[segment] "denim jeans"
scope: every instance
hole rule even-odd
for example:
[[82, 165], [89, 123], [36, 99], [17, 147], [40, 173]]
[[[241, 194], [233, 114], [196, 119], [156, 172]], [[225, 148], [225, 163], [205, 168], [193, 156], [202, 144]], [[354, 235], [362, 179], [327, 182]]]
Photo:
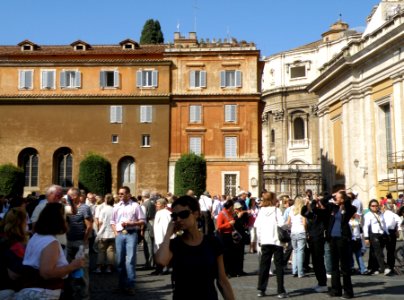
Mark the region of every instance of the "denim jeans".
[[303, 267], [305, 251], [306, 243], [306, 234], [304, 231], [303, 233], [293, 234], [291, 234], [291, 241], [293, 249], [292, 270], [292, 274], [296, 274], [300, 277], [304, 276], [304, 269]]
[[327, 274], [331, 274], [332, 272], [332, 265], [331, 254], [330, 245], [329, 241], [325, 241], [324, 248], [324, 260], [326, 272]]
[[[362, 241], [360, 240], [355, 240], [357, 241], [352, 241], [352, 250], [353, 256], [355, 256], [357, 264], [358, 264], [359, 270], [361, 274], [365, 273], [367, 270], [363, 259], [362, 252]], [[354, 261], [352, 257], [351, 263], [351, 267], [353, 270], [354, 266]]]
[[119, 272], [119, 288], [134, 288], [136, 276], [136, 261], [137, 239], [137, 232], [125, 234], [119, 233], [116, 237], [115, 241], [116, 245], [116, 251], [117, 265]]

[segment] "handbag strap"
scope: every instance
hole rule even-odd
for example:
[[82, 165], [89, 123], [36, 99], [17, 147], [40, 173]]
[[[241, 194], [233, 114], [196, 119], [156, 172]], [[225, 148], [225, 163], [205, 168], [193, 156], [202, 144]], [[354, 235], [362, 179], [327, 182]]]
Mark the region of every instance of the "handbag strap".
[[[233, 220], [231, 219], [230, 218], [226, 212], [222, 210], [221, 212], [225, 217], [228, 221], [229, 222]], [[234, 226], [235, 225], [231, 224], [232, 228], [234, 228]]]
[[385, 232], [382, 226], [380, 221], [380, 217], [376, 214], [373, 212], [372, 212], [376, 219], [379, 225], [381, 230], [382, 230], [383, 233], [385, 233]]

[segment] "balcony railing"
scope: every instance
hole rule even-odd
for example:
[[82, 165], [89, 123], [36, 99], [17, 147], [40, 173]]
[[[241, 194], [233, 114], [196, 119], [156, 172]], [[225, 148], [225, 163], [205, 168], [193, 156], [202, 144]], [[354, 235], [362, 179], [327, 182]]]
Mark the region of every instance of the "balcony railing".
[[291, 149], [295, 149], [308, 148], [309, 146], [309, 139], [303, 139], [299, 140], [289, 140], [289, 148]]
[[267, 171], [289, 172], [298, 172], [296, 171], [303, 172], [321, 172], [321, 165], [319, 164], [264, 164], [264, 169], [263, 167], [264, 172]]

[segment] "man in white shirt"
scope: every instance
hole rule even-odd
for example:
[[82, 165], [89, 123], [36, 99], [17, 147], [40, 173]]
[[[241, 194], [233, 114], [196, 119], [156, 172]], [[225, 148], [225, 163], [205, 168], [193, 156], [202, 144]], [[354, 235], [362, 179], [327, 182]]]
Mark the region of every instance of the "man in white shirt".
[[[396, 248], [397, 238], [402, 230], [401, 225], [401, 218], [397, 214], [393, 212], [394, 210], [394, 206], [392, 200], [388, 199], [386, 204], [382, 208], [384, 218], [386, 225], [388, 231], [389, 237], [386, 244], [387, 258], [387, 264], [392, 273], [394, 269], [395, 263], [395, 254]], [[389, 275], [391, 274], [386, 274]]]
[[204, 235], [209, 235], [213, 234], [214, 228], [214, 226], [212, 218], [212, 214], [213, 202], [210, 196], [209, 192], [205, 191], [200, 197], [199, 202], [201, 213], [202, 231]]

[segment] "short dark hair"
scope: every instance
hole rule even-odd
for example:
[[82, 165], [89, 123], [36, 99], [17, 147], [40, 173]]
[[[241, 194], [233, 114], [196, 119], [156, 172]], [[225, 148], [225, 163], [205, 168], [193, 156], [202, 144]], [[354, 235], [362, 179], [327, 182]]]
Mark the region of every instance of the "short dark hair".
[[124, 189], [126, 193], [126, 194], [130, 194], [130, 188], [127, 186], [123, 186], [118, 189]]
[[63, 234], [67, 232], [67, 228], [64, 211], [64, 205], [60, 203], [48, 203], [44, 208], [40, 214], [38, 220], [35, 225], [34, 231], [39, 234], [44, 235], [52, 235]]
[[224, 208], [227, 209], [228, 209], [234, 206], [234, 201], [232, 200], [227, 200], [224, 204]]
[[193, 197], [186, 195], [184, 195], [175, 200], [172, 204], [172, 208], [173, 208], [178, 205], [190, 207], [188, 208], [193, 212], [200, 211], [200, 209], [199, 202]]

